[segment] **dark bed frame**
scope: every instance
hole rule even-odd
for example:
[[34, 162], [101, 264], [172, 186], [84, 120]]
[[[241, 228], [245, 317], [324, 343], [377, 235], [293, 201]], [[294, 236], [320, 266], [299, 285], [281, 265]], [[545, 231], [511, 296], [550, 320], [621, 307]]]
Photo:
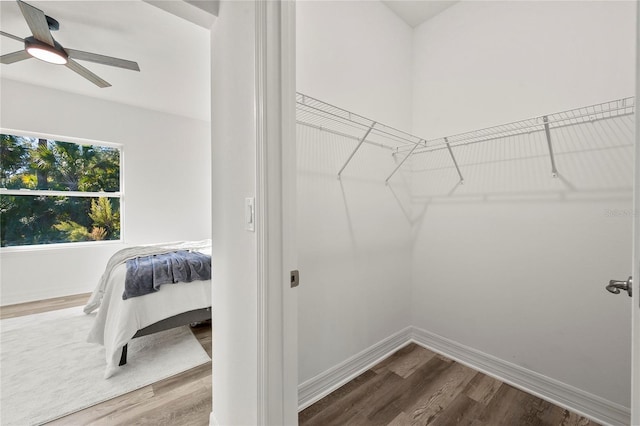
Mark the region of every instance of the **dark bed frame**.
[[[211, 307], [189, 311], [167, 318], [137, 331], [131, 339], [143, 336], [166, 330], [182, 326], [211, 320]], [[124, 366], [127, 362], [127, 358], [128, 344], [125, 344], [122, 349], [122, 353], [119, 366]]]

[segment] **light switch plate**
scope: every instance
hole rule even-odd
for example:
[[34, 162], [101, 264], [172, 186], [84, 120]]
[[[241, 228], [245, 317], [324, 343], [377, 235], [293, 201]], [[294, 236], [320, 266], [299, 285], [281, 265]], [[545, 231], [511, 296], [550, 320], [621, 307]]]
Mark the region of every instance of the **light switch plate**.
[[245, 229], [251, 232], [255, 232], [255, 198], [251, 197], [247, 197], [249, 198], [245, 198]]

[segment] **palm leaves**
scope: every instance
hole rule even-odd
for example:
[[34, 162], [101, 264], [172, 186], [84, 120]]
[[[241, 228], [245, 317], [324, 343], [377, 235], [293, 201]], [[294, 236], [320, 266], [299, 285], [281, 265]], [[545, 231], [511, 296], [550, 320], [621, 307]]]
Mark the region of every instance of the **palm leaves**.
[[8, 182], [12, 175], [14, 175], [20, 170], [24, 168], [28, 157], [28, 148], [21, 144], [16, 136], [2, 134], [0, 137], [0, 167], [1, 173], [0, 178], [2, 187], [7, 187]]
[[75, 242], [82, 241], [94, 241], [118, 238], [120, 231], [120, 218], [119, 211], [114, 213], [109, 198], [100, 198], [91, 200], [91, 209], [89, 216], [93, 221], [93, 225], [90, 232], [87, 227], [70, 220], [58, 222], [54, 225], [54, 228], [66, 234], [69, 241]]
[[93, 192], [102, 191], [117, 191], [119, 187], [119, 150], [90, 145], [80, 145], [72, 143], [55, 141], [49, 141], [45, 144], [38, 144], [37, 148], [32, 151], [31, 158], [31, 169], [47, 173], [50, 189]]
[[[120, 239], [120, 202], [117, 196], [106, 198], [96, 193], [103, 192], [120, 192], [120, 151], [114, 148], [2, 134], [0, 138], [0, 186], [12, 190], [21, 189], [46, 190], [35, 194], [3, 195], [0, 199], [0, 227], [3, 246], [10, 245], [38, 244], [60, 242]], [[72, 196], [46, 195], [47, 190], [95, 193], [84, 196]]]

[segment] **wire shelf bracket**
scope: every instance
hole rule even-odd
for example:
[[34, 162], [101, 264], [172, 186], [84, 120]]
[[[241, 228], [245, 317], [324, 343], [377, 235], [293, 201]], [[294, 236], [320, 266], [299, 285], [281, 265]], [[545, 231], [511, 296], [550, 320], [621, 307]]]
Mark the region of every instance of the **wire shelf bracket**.
[[338, 179], [340, 179], [342, 173], [346, 167], [352, 159], [361, 146], [365, 141], [375, 126], [377, 122], [373, 122], [364, 135], [359, 141], [359, 142], [350, 155], [338, 173]]
[[420, 143], [416, 143], [413, 147], [409, 152], [396, 167], [393, 171], [385, 180], [385, 184], [388, 184], [388, 182], [391, 178], [404, 163], [413, 153], [418, 146], [420, 146]]
[[455, 157], [452, 149], [448, 140], [449, 139], [445, 137], [444, 139], [448, 150], [453, 162], [457, 172], [460, 180], [460, 184], [464, 184], [464, 179], [459, 167], [459, 166]]
[[296, 123], [300, 125], [324, 132], [328, 132], [343, 138], [357, 141], [356, 145], [336, 175], [340, 180], [343, 173], [357, 153], [361, 152], [363, 144], [374, 146], [391, 151], [394, 155], [400, 152], [404, 154], [419, 147], [426, 148], [426, 143], [424, 139], [388, 125], [379, 122], [304, 94], [296, 92]]
[[551, 137], [549, 123], [548, 116], [543, 116], [544, 128], [547, 141], [550, 158], [552, 170], [551, 171], [553, 179], [558, 177], [558, 172], [556, 166]]

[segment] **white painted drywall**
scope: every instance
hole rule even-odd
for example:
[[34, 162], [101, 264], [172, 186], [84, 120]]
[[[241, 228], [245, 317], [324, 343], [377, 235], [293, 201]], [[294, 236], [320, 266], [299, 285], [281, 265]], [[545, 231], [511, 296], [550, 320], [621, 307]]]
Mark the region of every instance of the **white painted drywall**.
[[212, 213], [213, 256], [216, 265], [213, 277], [213, 321], [215, 332], [213, 348], [213, 415], [219, 425], [257, 425], [257, 369], [258, 359], [257, 336], [257, 275], [256, 234], [245, 230], [244, 197], [255, 197], [256, 184], [255, 71], [254, 59], [255, 45], [255, 2], [222, 1], [220, 5], [219, 15], [212, 30], [211, 48], [212, 66], [212, 180], [213, 184]]
[[634, 75], [632, 60], [634, 56], [634, 2], [616, 1], [575, 2], [569, 1], [537, 2], [533, 1], [491, 1], [487, 2], [460, 2], [415, 29], [413, 80], [413, 130], [417, 135], [429, 138], [449, 135], [457, 132], [482, 128], [633, 95]]
[[[413, 325], [628, 407], [630, 379], [630, 298], [608, 294], [604, 288], [609, 279], [626, 279], [630, 272], [631, 247], [632, 123], [629, 119], [590, 124], [553, 133], [557, 165], [562, 179], [551, 179], [544, 135], [538, 133], [503, 142], [473, 145], [455, 150], [467, 183], [456, 188], [457, 175], [445, 151], [417, 157], [413, 164], [414, 211], [425, 211], [416, 230], [413, 258]], [[635, 2], [460, 2], [415, 30], [413, 132], [430, 138], [634, 95]]]
[[407, 129], [411, 124], [411, 93], [412, 29], [379, 1], [323, 1], [299, 1], [296, 6], [296, 66], [298, 91], [389, 125]]
[[67, 248], [46, 248], [25, 252], [0, 252], [1, 286], [0, 304], [3, 305], [93, 291], [110, 255], [125, 245], [208, 238], [211, 234], [210, 125], [206, 122], [111, 102], [4, 79], [2, 84], [0, 126], [11, 129], [109, 142], [122, 144], [124, 157], [124, 244], [113, 243]]
[[[391, 152], [365, 144], [345, 170], [340, 181], [336, 174], [358, 142], [299, 125], [297, 130], [298, 184], [298, 261], [301, 277], [299, 292], [299, 381], [303, 383], [410, 325], [411, 226], [406, 215], [408, 184], [399, 174], [388, 188], [383, 181], [395, 166]], [[411, 29], [380, 2], [322, 2], [297, 2], [297, 90], [304, 93], [391, 125], [409, 129], [411, 113]]]

